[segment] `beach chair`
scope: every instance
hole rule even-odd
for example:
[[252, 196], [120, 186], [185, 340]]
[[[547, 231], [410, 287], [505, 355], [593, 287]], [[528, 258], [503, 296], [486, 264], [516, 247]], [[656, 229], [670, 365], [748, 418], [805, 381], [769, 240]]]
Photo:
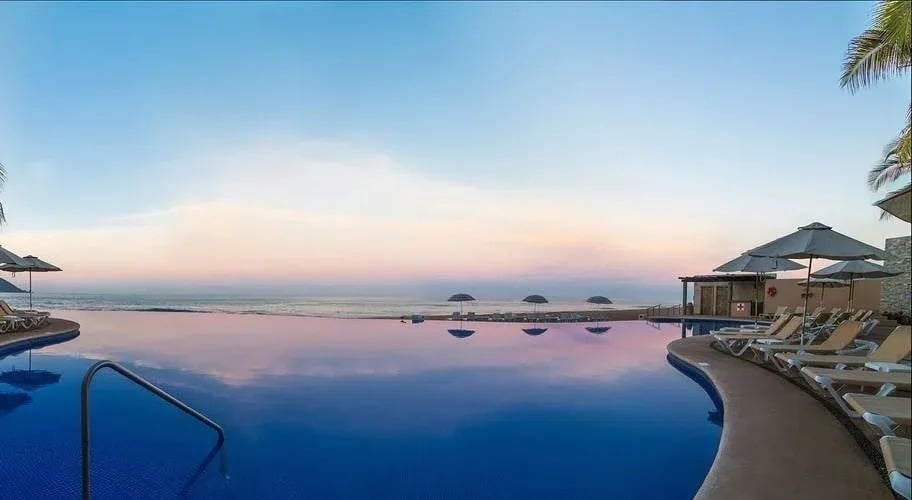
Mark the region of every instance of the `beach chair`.
[[898, 389], [908, 391], [912, 386], [912, 372], [885, 372], [861, 370], [841, 370], [806, 366], [801, 369], [800, 373], [811, 387], [826, 395], [830, 395], [838, 406], [848, 415], [857, 418], [859, 414], [847, 406], [840, 391], [848, 387], [858, 387], [863, 390], [868, 387], [877, 388], [876, 396], [888, 396]]
[[711, 334], [735, 334], [739, 333], [743, 334], [772, 335], [780, 330], [792, 316], [787, 314], [781, 316], [772, 323], [767, 325], [753, 324], [747, 324], [734, 327], [724, 327], [717, 330], [710, 331]]
[[760, 317], [768, 319], [775, 320], [782, 316], [786, 314], [788, 310], [788, 306], [780, 306], [772, 313], [765, 313]]
[[17, 317], [22, 319], [32, 328], [41, 326], [46, 322], [50, 315], [50, 313], [44, 312], [13, 309], [5, 300], [0, 300], [0, 314]]
[[769, 335], [759, 335], [755, 333], [728, 334], [724, 333], [718, 333], [712, 334], [717, 344], [729, 353], [739, 357], [751, 347], [756, 342], [763, 339], [770, 339], [782, 341], [786, 340], [796, 334], [801, 327], [802, 319], [799, 315], [789, 319], [775, 334]]
[[451, 318], [452, 320], [457, 321], [461, 319], [460, 313], [458, 312], [453, 312], [451, 316]]
[[805, 307], [803, 306], [799, 306], [795, 308], [794, 314], [797, 315], [803, 315], [805, 311]]
[[474, 321], [476, 318], [476, 313], [474, 312], [467, 312], [466, 315], [466, 319], [470, 321]]
[[866, 422], [875, 427], [885, 436], [894, 436], [900, 428], [912, 426], [912, 401], [907, 397], [894, 397], [852, 393], [843, 394], [843, 399], [851, 409], [855, 415], [860, 415]]
[[863, 322], [868, 320], [872, 317], [874, 312], [871, 310], [866, 310], [858, 319], [858, 321], [862, 321]]
[[848, 348], [861, 332], [861, 323], [854, 321], [844, 321], [821, 343], [808, 345], [789, 344], [753, 343], [750, 347], [758, 357], [768, 362], [778, 363], [774, 355], [780, 352], [803, 352], [817, 354], [832, 354]]
[[775, 354], [777, 365], [783, 372], [791, 368], [798, 370], [805, 366], [837, 367], [842, 368], [863, 368], [868, 362], [882, 362], [897, 363], [912, 353], [912, 326], [898, 326], [886, 337], [882, 343], [866, 355], [823, 355], [804, 352], [804, 353], [781, 352]]
[[910, 439], [891, 436], [884, 436], [879, 441], [885, 464], [890, 480], [891, 486], [896, 493], [907, 500], [912, 499], [912, 455], [912, 442]]

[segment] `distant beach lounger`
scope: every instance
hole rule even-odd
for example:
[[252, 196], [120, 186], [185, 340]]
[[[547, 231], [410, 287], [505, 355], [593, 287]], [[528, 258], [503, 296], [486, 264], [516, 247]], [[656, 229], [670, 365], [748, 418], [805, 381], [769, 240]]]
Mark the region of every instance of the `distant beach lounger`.
[[895, 492], [904, 498], [908, 500], [912, 497], [912, 455], [912, 443], [911, 439], [890, 436], [886, 436], [881, 438], [879, 442], [884, 459], [885, 465], [889, 475], [891, 485]]
[[883, 342], [867, 355], [823, 355], [806, 352], [781, 352], [775, 354], [775, 359], [778, 360], [777, 366], [784, 371], [793, 368], [800, 370], [804, 366], [812, 366], [848, 368], [863, 368], [867, 362], [882, 362], [897, 363], [912, 353], [912, 326], [898, 326], [885, 338]]
[[14, 309], [4, 300], [0, 300], [0, 311], [3, 315], [21, 318], [27, 322], [31, 328], [42, 326], [46, 322], [51, 313], [25, 310], [18, 310]]

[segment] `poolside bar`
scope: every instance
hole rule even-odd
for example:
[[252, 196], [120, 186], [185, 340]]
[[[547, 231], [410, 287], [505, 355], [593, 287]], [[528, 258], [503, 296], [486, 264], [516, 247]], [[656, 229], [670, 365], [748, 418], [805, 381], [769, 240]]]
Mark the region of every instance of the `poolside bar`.
[[687, 315], [688, 283], [694, 283], [694, 297], [692, 315], [714, 316], [745, 317], [755, 316], [763, 312], [763, 292], [767, 280], [773, 279], [777, 276], [773, 274], [722, 274], [700, 275], [677, 277], [682, 283], [682, 308]]

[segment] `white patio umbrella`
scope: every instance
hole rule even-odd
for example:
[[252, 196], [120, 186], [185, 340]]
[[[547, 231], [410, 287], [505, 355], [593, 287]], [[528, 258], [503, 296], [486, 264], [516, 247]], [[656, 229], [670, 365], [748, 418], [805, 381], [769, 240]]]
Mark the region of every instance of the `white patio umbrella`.
[[847, 280], [850, 288], [848, 306], [852, 307], [854, 299], [854, 280], [859, 279], [880, 279], [899, 275], [902, 273], [889, 271], [884, 267], [874, 263], [862, 260], [854, 260], [852, 261], [841, 261], [820, 270], [812, 274], [813, 277]]
[[[810, 288], [821, 288], [821, 294], [819, 304], [821, 306], [823, 305], [824, 293], [826, 288], [841, 288], [849, 286], [849, 282], [837, 279], [823, 278], [816, 278], [812, 277], [810, 281]], [[808, 288], [807, 280], [797, 282], [797, 286]]]
[[0, 265], [0, 270], [13, 273], [20, 272], [29, 272], [29, 309], [32, 309], [32, 272], [59, 272], [61, 269], [34, 256], [29, 255], [18, 259], [21, 261], [16, 264], [6, 264]]
[[[759, 283], [761, 274], [770, 272], [796, 270], [806, 267], [805, 266], [790, 260], [782, 258], [764, 257], [754, 256], [744, 253], [738, 257], [714, 269], [713, 272], [752, 272], [756, 274], [756, 302], [759, 307], [760, 299]], [[758, 315], [760, 311], [755, 311]]]
[[[748, 251], [749, 255], [753, 256], [795, 259], [809, 259], [804, 305], [805, 307], [804, 318], [806, 324], [809, 289], [813, 259], [818, 258], [833, 260], [864, 260], [869, 259], [884, 260], [890, 255], [882, 250], [834, 231], [831, 227], [818, 222], [814, 222], [808, 225], [799, 227], [797, 231], [777, 239], [771, 242]], [[800, 345], [804, 345], [804, 333], [805, 327], [803, 323]]]

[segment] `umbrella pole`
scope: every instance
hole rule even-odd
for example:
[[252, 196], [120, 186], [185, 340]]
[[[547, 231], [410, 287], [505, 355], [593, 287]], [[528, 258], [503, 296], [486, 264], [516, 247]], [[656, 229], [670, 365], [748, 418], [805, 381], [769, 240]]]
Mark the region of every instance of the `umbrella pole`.
[[29, 270], [29, 310], [33, 310], [32, 303], [32, 272], [33, 271]]
[[804, 299], [804, 307], [802, 327], [800, 342], [800, 345], [803, 346], [804, 344], [805, 333], [807, 316], [807, 312], [809, 293], [810, 288], [811, 272], [813, 257], [811, 256], [809, 260], [807, 276], [806, 285], [806, 289]]
[[820, 307], [823, 307], [825, 288], [826, 287], [821, 287], [821, 294], [819, 304]]

